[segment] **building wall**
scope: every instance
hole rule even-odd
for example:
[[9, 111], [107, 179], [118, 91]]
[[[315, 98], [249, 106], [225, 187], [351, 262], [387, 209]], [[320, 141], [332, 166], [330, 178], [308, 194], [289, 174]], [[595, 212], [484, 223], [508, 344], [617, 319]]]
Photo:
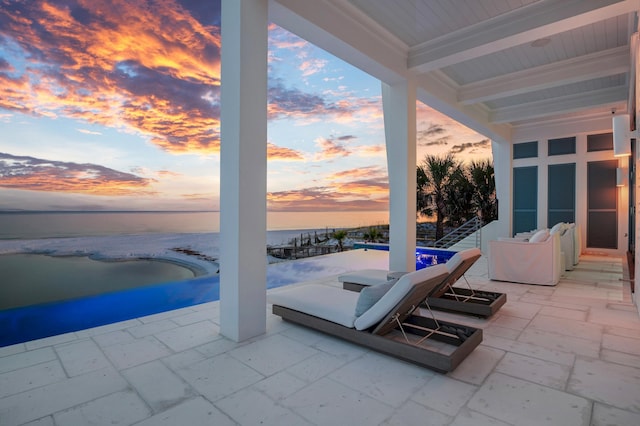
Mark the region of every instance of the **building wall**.
[[[617, 160], [620, 167], [625, 167], [628, 171], [628, 157], [617, 158], [613, 156], [613, 150], [587, 152], [587, 135], [592, 134], [611, 132], [611, 128], [580, 133], [574, 133], [558, 131], [545, 135], [538, 139], [532, 139], [530, 134], [527, 139], [518, 139], [515, 143], [538, 141], [538, 152], [536, 158], [527, 158], [513, 159], [513, 146], [501, 145], [493, 148], [502, 151], [501, 161], [505, 162], [505, 149], [511, 148], [509, 187], [500, 189], [498, 196], [501, 203], [506, 199], [511, 204], [507, 207], [501, 205], [501, 213], [509, 214], [510, 232], [513, 233], [513, 206], [512, 202], [513, 186], [513, 168], [518, 167], [537, 166], [538, 170], [537, 185], [537, 228], [551, 228], [555, 223], [547, 223], [548, 205], [548, 166], [554, 164], [575, 163], [576, 176], [575, 189], [575, 221], [582, 234], [582, 252], [594, 252], [621, 256], [626, 253], [628, 246], [628, 185], [617, 189], [617, 249], [607, 249], [587, 247], [587, 164], [592, 161]], [[576, 137], [575, 153], [548, 156], [549, 139]], [[497, 182], [504, 182], [505, 166], [496, 168]]]

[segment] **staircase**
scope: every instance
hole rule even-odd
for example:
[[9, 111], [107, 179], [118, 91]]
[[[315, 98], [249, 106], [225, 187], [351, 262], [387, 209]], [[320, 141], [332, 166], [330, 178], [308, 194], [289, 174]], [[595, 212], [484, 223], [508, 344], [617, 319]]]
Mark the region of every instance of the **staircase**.
[[442, 238], [434, 242], [432, 246], [433, 247], [448, 249], [455, 245], [458, 250], [462, 250], [468, 248], [477, 247], [481, 247], [481, 235], [482, 221], [477, 216], [447, 234]]

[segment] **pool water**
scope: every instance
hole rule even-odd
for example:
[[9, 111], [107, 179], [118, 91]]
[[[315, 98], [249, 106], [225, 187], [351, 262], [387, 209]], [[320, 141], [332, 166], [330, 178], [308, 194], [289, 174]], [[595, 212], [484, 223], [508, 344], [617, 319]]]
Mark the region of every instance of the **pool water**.
[[[457, 252], [433, 248], [421, 247], [416, 247], [416, 268], [417, 270], [438, 264], [445, 263]], [[390, 246], [384, 244], [358, 243], [354, 245], [354, 249], [364, 248], [365, 249], [381, 250], [388, 251]]]
[[416, 268], [417, 270], [421, 269], [438, 264], [445, 263], [456, 253], [448, 251], [430, 252], [425, 252], [417, 250], [416, 253]]
[[79, 256], [54, 257], [40, 254], [14, 254], [0, 256], [0, 310], [89, 296], [165, 282], [191, 279], [196, 276], [192, 270], [169, 262], [142, 259], [122, 261], [101, 261]]
[[[219, 276], [214, 275], [138, 287], [83, 297], [0, 310], [0, 347], [79, 330], [95, 327], [204, 303], [219, 300], [220, 288]], [[374, 267], [362, 262], [362, 257], [366, 250], [353, 250], [341, 253], [273, 264], [267, 267], [267, 289], [339, 274], [354, 270], [354, 265], [362, 265], [361, 269]], [[416, 255], [416, 267], [420, 269], [438, 263], [446, 262], [455, 252], [427, 249], [418, 249]], [[379, 248], [368, 245], [366, 249], [376, 262], [386, 261], [383, 250], [389, 251], [384, 245]], [[84, 276], [82, 280], [94, 280], [93, 276]]]

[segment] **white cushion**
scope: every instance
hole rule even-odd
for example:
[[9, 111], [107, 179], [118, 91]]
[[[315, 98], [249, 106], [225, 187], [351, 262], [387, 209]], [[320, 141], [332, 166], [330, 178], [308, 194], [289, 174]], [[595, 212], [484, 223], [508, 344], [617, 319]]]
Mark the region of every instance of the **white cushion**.
[[359, 330], [364, 330], [380, 322], [408, 293], [414, 286], [420, 283], [442, 274], [448, 274], [446, 264], [440, 264], [432, 266], [413, 272], [408, 273], [400, 278], [397, 282], [378, 302], [362, 315], [357, 318], [354, 323], [355, 328]]
[[388, 282], [371, 286], [366, 287], [361, 290], [355, 310], [355, 316], [357, 317], [361, 315], [378, 302], [395, 283], [398, 280], [393, 280]]
[[355, 271], [338, 276], [338, 280], [341, 282], [353, 283], [358, 284], [372, 286], [380, 284], [387, 282], [387, 277], [388, 271], [380, 269], [365, 269], [363, 270]]
[[550, 234], [548, 229], [544, 229], [536, 232], [529, 240], [530, 243], [535, 243], [542, 242], [546, 241]]
[[446, 263], [447, 268], [449, 273], [453, 272], [461, 263], [470, 258], [481, 253], [481, 251], [477, 248], [472, 248], [463, 250], [454, 254]]
[[309, 284], [285, 289], [275, 292], [269, 294], [269, 301], [274, 304], [283, 306], [298, 311], [302, 312], [337, 323], [346, 327], [353, 328], [355, 319], [355, 308], [359, 297], [359, 293], [342, 289], [342, 288], [316, 284]]
[[556, 233], [543, 242], [534, 244], [526, 242], [512, 241], [499, 241], [495, 240], [489, 241], [488, 266], [489, 278], [493, 280], [542, 285], [557, 285], [562, 272], [561, 267], [561, 252], [560, 235]]
[[552, 227], [549, 232], [552, 235], [563, 230], [565, 226], [566, 225], [562, 222], [559, 222]]

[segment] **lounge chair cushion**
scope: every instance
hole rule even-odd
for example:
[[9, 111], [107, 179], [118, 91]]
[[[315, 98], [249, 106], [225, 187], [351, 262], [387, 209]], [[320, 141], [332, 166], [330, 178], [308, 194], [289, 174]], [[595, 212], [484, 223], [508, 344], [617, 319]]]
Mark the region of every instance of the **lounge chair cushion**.
[[548, 229], [544, 229], [536, 232], [529, 240], [530, 243], [536, 243], [546, 241], [549, 236], [549, 231]]
[[447, 274], [447, 267], [443, 264], [439, 264], [403, 275], [384, 295], [378, 302], [363, 314], [356, 319], [354, 323], [355, 328], [359, 330], [364, 330], [378, 323], [407, 295], [415, 285], [443, 274]]
[[342, 288], [316, 284], [309, 284], [296, 287], [288, 288], [269, 294], [269, 300], [271, 303], [283, 306], [321, 318], [344, 326], [353, 329], [356, 318], [355, 313], [355, 308], [359, 297], [359, 293], [342, 289]]
[[479, 248], [472, 248], [456, 252], [445, 264], [448, 269], [449, 273], [453, 272], [458, 266], [468, 259], [469, 259], [482, 253]]
[[379, 301], [394, 284], [398, 280], [393, 280], [384, 283], [365, 287], [361, 290], [355, 310], [355, 316], [359, 317]]
[[355, 317], [355, 309], [361, 293], [346, 290], [337, 287], [315, 284], [311, 284], [284, 289], [270, 294], [268, 299], [272, 304], [281, 306], [317, 317], [351, 328], [359, 330], [365, 330], [379, 323], [401, 302], [417, 284], [447, 274], [447, 270], [445, 264], [440, 264], [406, 274], [397, 281], [381, 298], [376, 304], [359, 317]]
[[370, 286], [373, 286], [387, 282], [388, 271], [381, 269], [365, 269], [363, 270], [355, 271], [340, 275], [337, 279], [341, 282], [354, 283]]

